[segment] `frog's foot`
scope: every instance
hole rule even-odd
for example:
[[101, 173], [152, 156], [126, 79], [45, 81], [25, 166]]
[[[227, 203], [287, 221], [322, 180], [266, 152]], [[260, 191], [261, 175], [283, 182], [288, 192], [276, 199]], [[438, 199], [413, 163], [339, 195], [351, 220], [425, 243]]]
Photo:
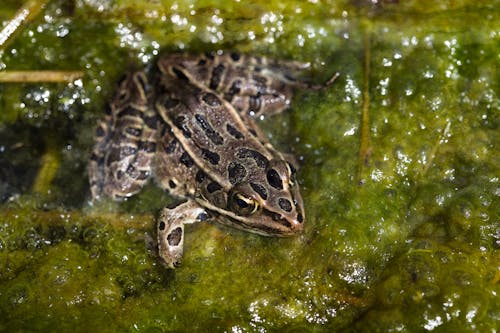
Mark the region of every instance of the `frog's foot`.
[[158, 242], [159, 254], [160, 256], [168, 267], [173, 268], [179, 266], [183, 254], [184, 232], [184, 224], [199, 222], [207, 220], [209, 216], [205, 209], [204, 209], [192, 199], [188, 201], [180, 204], [173, 208], [164, 208], [161, 213], [158, 223]]

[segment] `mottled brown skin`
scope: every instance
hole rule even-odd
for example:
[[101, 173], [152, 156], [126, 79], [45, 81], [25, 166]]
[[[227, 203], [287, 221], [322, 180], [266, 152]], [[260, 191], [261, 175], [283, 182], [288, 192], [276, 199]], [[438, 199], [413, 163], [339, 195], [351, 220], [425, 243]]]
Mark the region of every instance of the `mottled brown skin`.
[[130, 73], [123, 79], [106, 115], [98, 127], [96, 143], [88, 167], [93, 200], [106, 195], [114, 199], [126, 198], [138, 192], [151, 177], [163, 188], [173, 195], [188, 200], [176, 207], [163, 209], [158, 224], [158, 239], [160, 255], [169, 267], [177, 266], [182, 256], [184, 224], [212, 219], [263, 235], [280, 236], [294, 235], [302, 231], [304, 220], [303, 202], [295, 178], [296, 167], [289, 157], [275, 150], [256, 126], [253, 117], [278, 113], [289, 107], [293, 88], [318, 88], [296, 79], [295, 75], [308, 66], [297, 62], [279, 62], [265, 58], [251, 57], [232, 53], [217, 55], [196, 55], [176, 54], [159, 58], [157, 75], [149, 82], [144, 72]]

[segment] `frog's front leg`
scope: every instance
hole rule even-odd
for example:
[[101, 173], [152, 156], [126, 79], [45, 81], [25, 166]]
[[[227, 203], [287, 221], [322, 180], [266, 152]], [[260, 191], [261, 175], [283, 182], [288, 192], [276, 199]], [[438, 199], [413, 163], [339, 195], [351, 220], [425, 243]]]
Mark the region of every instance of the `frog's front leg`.
[[204, 221], [209, 218], [208, 212], [193, 200], [188, 200], [188, 201], [180, 204], [173, 208], [164, 208], [161, 213], [158, 222], [158, 240], [159, 254], [169, 268], [176, 268], [180, 263], [183, 254], [184, 232], [184, 224], [194, 223]]

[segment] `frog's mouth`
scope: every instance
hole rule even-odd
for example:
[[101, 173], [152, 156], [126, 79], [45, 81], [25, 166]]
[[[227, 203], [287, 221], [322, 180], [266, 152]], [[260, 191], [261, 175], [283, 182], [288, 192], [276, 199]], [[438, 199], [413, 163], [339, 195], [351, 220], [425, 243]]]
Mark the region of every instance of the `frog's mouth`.
[[219, 222], [240, 229], [265, 236], [284, 237], [298, 235], [303, 229], [303, 217], [302, 213], [297, 214], [297, 218], [286, 217], [280, 214], [263, 209], [258, 213], [250, 217], [248, 216], [240, 216], [231, 211], [220, 208], [202, 200], [197, 200], [199, 204], [203, 206], [210, 211], [216, 214]]

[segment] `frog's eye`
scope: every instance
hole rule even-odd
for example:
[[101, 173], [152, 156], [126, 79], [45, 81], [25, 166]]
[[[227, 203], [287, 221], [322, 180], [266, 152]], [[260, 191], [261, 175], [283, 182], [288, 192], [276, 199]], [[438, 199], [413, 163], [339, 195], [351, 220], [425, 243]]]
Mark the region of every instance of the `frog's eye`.
[[237, 215], [244, 216], [249, 216], [255, 213], [259, 208], [259, 203], [252, 198], [246, 196], [240, 193], [235, 193], [230, 196], [229, 206], [230, 205], [230, 210], [234, 211]]

